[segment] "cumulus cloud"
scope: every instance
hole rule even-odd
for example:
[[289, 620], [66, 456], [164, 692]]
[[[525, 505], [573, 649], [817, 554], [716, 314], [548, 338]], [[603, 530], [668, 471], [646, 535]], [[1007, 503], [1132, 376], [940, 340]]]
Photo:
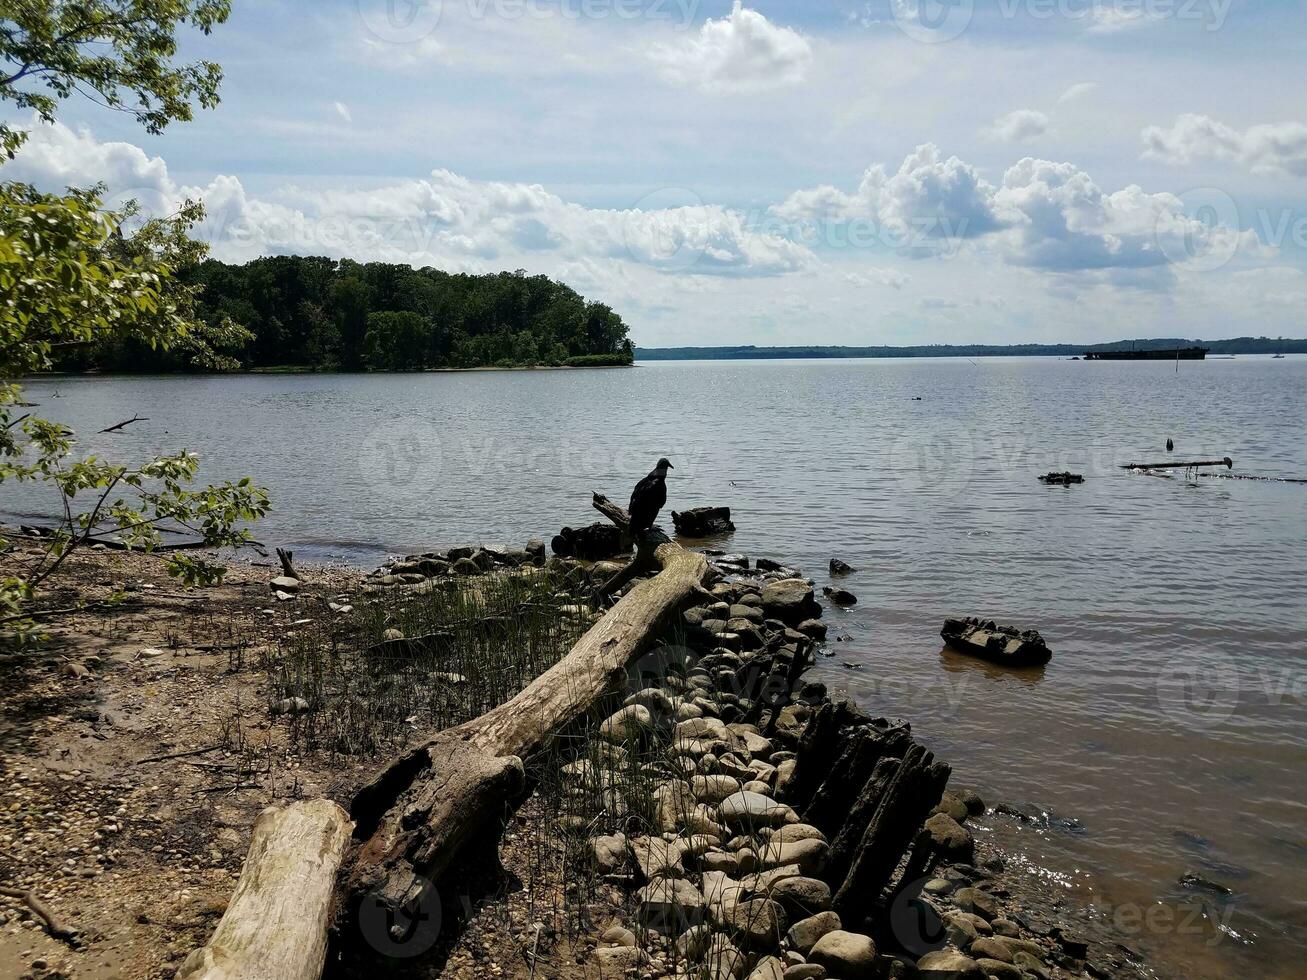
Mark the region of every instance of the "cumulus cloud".
[[804, 78], [812, 58], [812, 49], [807, 39], [793, 29], [773, 24], [757, 11], [744, 8], [740, 0], [736, 0], [730, 15], [719, 20], [708, 19], [702, 26], [698, 35], [673, 44], [657, 44], [650, 51], [650, 56], [667, 79], [678, 84], [693, 85], [707, 91], [738, 92], [756, 91], [797, 83]]
[[1205, 159], [1232, 161], [1256, 174], [1307, 176], [1307, 125], [1297, 122], [1255, 125], [1241, 131], [1204, 115], [1190, 113], [1179, 116], [1171, 127], [1150, 126], [1143, 130], [1144, 157], [1179, 166]]
[[165, 163], [128, 143], [98, 143], [90, 133], [58, 125], [39, 127], [5, 173], [46, 187], [106, 181], [110, 194], [140, 198], [149, 212], [166, 213], [187, 197], [203, 201], [208, 215], [198, 234], [212, 245], [215, 256], [236, 261], [276, 253], [318, 254], [474, 271], [583, 262], [635, 264], [653, 271], [748, 277], [779, 276], [802, 269], [812, 257], [809, 249], [776, 233], [752, 229], [742, 213], [717, 205], [653, 209], [598, 209], [571, 202], [537, 184], [472, 180], [447, 170], [435, 170], [427, 177], [366, 189], [284, 187], [269, 196], [252, 197], [236, 177], [218, 176], [206, 187], [179, 186], [169, 175]]
[[985, 132], [990, 138], [1005, 142], [1020, 142], [1029, 140], [1047, 133], [1050, 125], [1049, 117], [1041, 112], [1029, 109], [1019, 109], [1007, 113], [997, 118]]
[[[1170, 281], [1171, 267], [1214, 256], [1232, 257], [1239, 249], [1258, 250], [1255, 234], [1225, 225], [1204, 223], [1186, 215], [1184, 202], [1170, 193], [1147, 193], [1135, 184], [1108, 194], [1076, 165], [1027, 157], [1010, 167], [997, 187], [980, 176], [976, 168], [955, 156], [945, 159], [936, 147], [927, 143], [908, 156], [893, 176], [878, 165], [867, 170], [857, 191], [851, 194], [829, 185], [796, 192], [772, 211], [786, 221], [875, 221], [890, 229], [907, 226], [911, 231], [907, 240], [916, 250], [931, 239], [948, 239], [935, 250], [969, 239], [993, 251], [1010, 264], [1061, 275], [1112, 273], [1113, 281], [1130, 285], [1164, 285]], [[886, 233], [881, 239], [893, 242], [897, 236]]]
[[994, 188], [980, 177], [976, 169], [955, 156], [945, 157], [934, 144], [922, 144], [906, 157], [896, 172], [890, 175], [879, 163], [866, 170], [857, 191], [851, 195], [829, 185], [796, 192], [772, 210], [777, 216], [790, 221], [846, 221], [871, 220], [885, 227], [885, 241], [901, 240], [919, 248], [933, 239], [955, 241], [977, 237], [999, 229], [1002, 224], [992, 208]]
[[844, 274], [845, 281], [854, 286], [860, 287], [877, 286], [887, 286], [899, 291], [908, 282], [909, 278], [906, 274], [897, 269], [882, 267], [869, 267]]

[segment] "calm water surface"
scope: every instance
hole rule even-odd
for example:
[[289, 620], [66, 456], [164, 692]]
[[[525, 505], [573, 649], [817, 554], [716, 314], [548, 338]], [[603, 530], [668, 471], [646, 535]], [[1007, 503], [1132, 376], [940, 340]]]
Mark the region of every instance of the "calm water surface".
[[[836, 655], [817, 667], [823, 681], [849, 690], [871, 711], [908, 717], [923, 739], [954, 765], [956, 782], [1051, 815], [1048, 828], [1022, 828], [1011, 818], [985, 818], [1002, 843], [1072, 900], [1113, 916], [1165, 976], [1301, 976], [1307, 943], [1307, 484], [1131, 476], [1116, 465], [1164, 457], [1167, 436], [1181, 458], [1234, 457], [1237, 473], [1307, 477], [1307, 357], [1181, 363], [1092, 363], [1034, 359], [654, 363], [635, 370], [328, 377], [294, 376], [54, 380], [29, 386], [44, 411], [87, 433], [138, 413], [151, 419], [115, 435], [90, 437], [84, 449], [141, 454], [184, 446], [200, 452], [208, 479], [254, 475], [274, 491], [275, 509], [258, 536], [307, 556], [373, 564], [385, 554], [470, 542], [515, 544], [593, 519], [591, 489], [621, 498], [661, 454], [675, 463], [668, 508], [729, 504], [739, 529], [725, 548], [796, 561], [824, 585], [826, 560], [837, 554], [859, 569], [841, 583], [861, 599], [850, 612], [828, 612]], [[1042, 630], [1056, 654], [1043, 672], [1007, 675], [940, 651], [938, 628], [946, 614], [981, 614]], [[47, 502], [5, 486], [0, 507], [11, 515], [48, 512]], [[1178, 886], [1187, 871], [1227, 884], [1236, 894], [1223, 901]], [[1035, 474], [1068, 468], [1086, 474], [1084, 486], [1045, 489]], [[1202, 904], [1229, 932], [1193, 919]]]

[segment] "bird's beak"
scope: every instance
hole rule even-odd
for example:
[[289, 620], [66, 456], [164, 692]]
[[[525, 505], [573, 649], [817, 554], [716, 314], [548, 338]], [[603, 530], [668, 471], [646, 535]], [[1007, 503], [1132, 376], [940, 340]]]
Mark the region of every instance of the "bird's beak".
[[669, 461], [668, 466], [669, 469], [673, 469], [675, 468]]

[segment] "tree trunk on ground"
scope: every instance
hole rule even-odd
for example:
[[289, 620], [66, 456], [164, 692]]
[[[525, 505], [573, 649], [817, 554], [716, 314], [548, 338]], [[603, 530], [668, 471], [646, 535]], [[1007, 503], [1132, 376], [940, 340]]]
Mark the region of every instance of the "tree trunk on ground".
[[264, 809], [254, 825], [249, 853], [232, 899], [209, 943], [191, 953], [176, 974], [177, 980], [316, 980], [321, 974], [326, 955], [328, 927], [337, 872], [349, 843], [352, 825], [344, 810], [331, 801], [319, 799]]
[[474, 720], [447, 731], [396, 762], [357, 795], [351, 808], [362, 844], [345, 881], [347, 909], [354, 910], [366, 899], [399, 913], [418, 907], [462, 845], [503, 819], [517, 801], [524, 782], [522, 760], [537, 754], [553, 735], [568, 728], [592, 711], [603, 698], [625, 688], [628, 665], [648, 648], [650, 642], [699, 587], [708, 569], [705, 559], [667, 541], [652, 550], [659, 574], [638, 584], [576, 643], [567, 656], [508, 702]]

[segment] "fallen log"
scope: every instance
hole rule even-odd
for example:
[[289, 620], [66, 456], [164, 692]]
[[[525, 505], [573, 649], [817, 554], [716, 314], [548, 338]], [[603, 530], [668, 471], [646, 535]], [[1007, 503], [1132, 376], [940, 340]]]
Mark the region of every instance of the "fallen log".
[[321, 975], [326, 956], [327, 936], [337, 872], [349, 843], [352, 824], [343, 809], [329, 800], [318, 799], [265, 809], [254, 824], [250, 849], [231, 901], [208, 944], [191, 952], [176, 973], [176, 980], [315, 980]]
[[356, 795], [351, 807], [360, 846], [343, 884], [346, 913], [354, 916], [365, 900], [403, 920], [424, 907], [433, 888], [465, 845], [500, 836], [504, 819], [518, 803], [525, 782], [524, 761], [539, 753], [554, 735], [573, 726], [610, 695], [625, 689], [628, 665], [646, 651], [653, 640], [699, 588], [708, 570], [706, 559], [659, 537], [646, 549], [659, 574], [639, 583], [577, 642], [566, 657], [506, 703], [476, 719], [442, 733], [398, 760]]

